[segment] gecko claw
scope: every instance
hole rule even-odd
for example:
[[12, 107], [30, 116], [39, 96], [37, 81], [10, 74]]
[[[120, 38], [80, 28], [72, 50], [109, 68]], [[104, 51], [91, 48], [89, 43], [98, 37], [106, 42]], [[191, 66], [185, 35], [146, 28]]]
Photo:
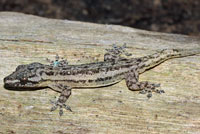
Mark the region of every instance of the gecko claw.
[[59, 113], [60, 116], [64, 115], [63, 114], [63, 110], [64, 109], [60, 108]]

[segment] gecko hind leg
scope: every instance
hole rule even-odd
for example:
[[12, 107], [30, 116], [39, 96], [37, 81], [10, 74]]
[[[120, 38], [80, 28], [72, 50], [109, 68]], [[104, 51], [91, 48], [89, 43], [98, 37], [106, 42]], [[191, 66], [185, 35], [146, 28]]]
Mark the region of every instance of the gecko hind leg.
[[112, 49], [106, 49], [107, 52], [104, 54], [104, 61], [112, 61], [116, 62], [121, 59], [125, 59], [124, 58], [120, 56], [123, 54], [127, 56], [131, 56], [131, 54], [126, 51], [125, 48], [127, 48], [125, 43], [122, 47], [121, 45], [121, 47], [116, 45], [117, 44], [113, 44]]
[[141, 91], [138, 93], [143, 94], [147, 94], [147, 97], [150, 98], [152, 97], [152, 92], [158, 93], [162, 94], [160, 93], [165, 93], [164, 90], [159, 90], [156, 88], [160, 87], [160, 84], [156, 84], [146, 81], [139, 82], [138, 79], [139, 81], [139, 75], [137, 71], [138, 70], [133, 69], [135, 70], [132, 70], [127, 73], [125, 78], [126, 84], [129, 90], [134, 91]]

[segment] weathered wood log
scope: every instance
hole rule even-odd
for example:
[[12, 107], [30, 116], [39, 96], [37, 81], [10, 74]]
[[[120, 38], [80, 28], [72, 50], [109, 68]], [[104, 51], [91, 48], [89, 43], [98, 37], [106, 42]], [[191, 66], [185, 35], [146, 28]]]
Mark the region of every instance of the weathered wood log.
[[65, 111], [63, 116], [59, 118], [58, 111], [50, 112], [50, 99], [56, 99], [53, 97], [59, 94], [49, 89], [34, 91], [21, 92], [15, 91], [8, 91], [3, 88], [3, 78], [15, 70], [16, 66], [20, 64], [25, 64], [33, 62], [37, 62], [46, 63], [45, 58], [49, 58], [53, 59], [56, 54], [66, 58], [70, 64], [77, 64], [101, 61], [106, 48], [110, 48], [112, 44], [122, 45], [126, 43], [128, 47], [128, 52], [132, 53], [134, 58], [154, 53], [157, 50], [168, 48], [195, 48], [200, 46], [200, 38], [174, 34], [168, 34], [156, 32], [152, 32], [114, 25], [105, 25], [81, 22], [65, 20], [60, 20], [50, 19], [17, 13], [1, 12], [0, 15], [0, 114], [0, 134], [8, 133], [33, 134], [31, 133], [44, 134], [49, 133], [72, 134], [99, 133], [128, 133], [146, 134], [153, 133], [153, 134], [168, 133], [179, 134], [200, 133], [200, 56], [194, 56], [170, 60], [143, 74], [140, 78], [142, 80], [148, 80], [157, 83], [161, 83], [161, 87], [166, 93], [161, 95], [157, 94], [153, 94], [153, 98], [149, 99], [145, 96], [129, 90], [123, 81], [113, 86], [102, 88], [80, 90], [82, 89], [73, 90], [72, 95], [67, 103], [71, 106], [73, 112]]

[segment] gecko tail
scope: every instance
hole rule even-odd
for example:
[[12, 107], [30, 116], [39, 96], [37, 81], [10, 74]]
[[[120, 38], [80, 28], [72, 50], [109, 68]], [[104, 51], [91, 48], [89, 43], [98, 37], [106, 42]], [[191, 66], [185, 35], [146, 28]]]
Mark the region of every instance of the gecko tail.
[[200, 48], [196, 48], [198, 49], [165, 49], [158, 52], [154, 54], [143, 57], [142, 60], [141, 64], [139, 66], [140, 70], [139, 73], [142, 73], [162, 63], [167, 60], [174, 58], [178, 58], [200, 54]]

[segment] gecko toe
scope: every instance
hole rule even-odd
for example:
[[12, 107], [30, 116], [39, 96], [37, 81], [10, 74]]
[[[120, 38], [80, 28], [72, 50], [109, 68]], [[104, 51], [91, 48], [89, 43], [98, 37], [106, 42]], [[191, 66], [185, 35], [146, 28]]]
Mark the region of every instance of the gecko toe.
[[50, 100], [50, 103], [54, 106], [51, 107], [50, 111], [55, 111], [58, 107], [57, 101]]
[[50, 111], [55, 111], [56, 110], [58, 106], [56, 105], [55, 105], [51, 107]]
[[152, 96], [152, 92], [151, 92], [147, 94], [147, 98], [150, 99]]
[[63, 104], [63, 107], [67, 110], [71, 112], [72, 112], [72, 111], [71, 107], [65, 104]]

